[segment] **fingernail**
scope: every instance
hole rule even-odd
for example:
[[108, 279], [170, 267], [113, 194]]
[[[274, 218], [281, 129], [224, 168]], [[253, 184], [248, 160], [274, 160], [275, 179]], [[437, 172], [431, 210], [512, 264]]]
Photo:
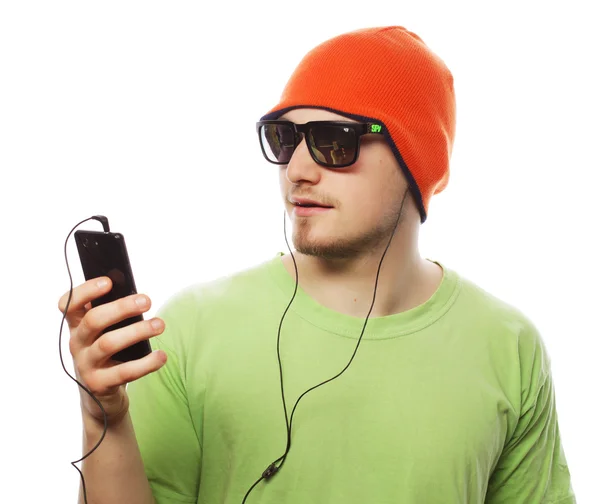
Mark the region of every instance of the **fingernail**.
[[97, 281], [97, 286], [98, 288], [102, 288], [106, 286], [108, 283], [109, 282], [105, 279], [101, 279]]
[[137, 297], [135, 301], [138, 306], [141, 307], [145, 306], [147, 303], [147, 299], [144, 297]]
[[153, 319], [150, 323], [153, 329], [157, 330], [161, 328], [161, 322], [157, 319]]

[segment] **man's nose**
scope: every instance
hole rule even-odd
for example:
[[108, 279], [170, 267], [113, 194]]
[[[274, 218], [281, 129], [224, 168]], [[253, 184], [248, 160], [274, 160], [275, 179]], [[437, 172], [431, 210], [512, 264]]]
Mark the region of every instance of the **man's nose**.
[[296, 182], [300, 180], [309, 180], [314, 181], [320, 177], [323, 168], [317, 164], [311, 155], [305, 138], [300, 142], [297, 146], [286, 168], [286, 176], [290, 182]]

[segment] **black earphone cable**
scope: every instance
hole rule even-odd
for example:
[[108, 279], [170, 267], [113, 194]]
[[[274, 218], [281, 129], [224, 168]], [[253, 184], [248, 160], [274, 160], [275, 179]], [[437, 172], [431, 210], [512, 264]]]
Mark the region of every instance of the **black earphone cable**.
[[296, 294], [298, 286], [298, 274], [297, 265], [287, 239], [286, 226], [286, 213], [284, 210], [284, 237], [294, 263], [296, 277], [294, 293], [284, 313], [280, 322], [277, 341], [277, 351], [280, 375], [280, 381], [283, 407], [287, 430], [287, 442], [286, 449], [283, 455], [270, 464], [261, 475], [248, 490], [242, 502], [244, 504], [251, 492], [263, 479], [268, 480], [278, 472], [284, 464], [291, 447], [291, 434], [293, 417], [300, 400], [309, 392], [339, 377], [348, 369], [356, 354], [364, 333], [369, 317], [374, 305], [376, 297], [376, 292], [380, 270], [384, 258], [391, 243], [401, 217], [408, 190], [408, 188], [404, 194], [397, 220], [394, 229], [380, 260], [376, 277], [372, 303], [366, 318], [359, 338], [353, 353], [350, 359], [344, 368], [336, 375], [308, 389], [299, 396], [294, 405], [289, 421], [288, 420], [284, 389], [282, 365], [280, 353], [280, 333], [283, 320]]
[[94, 447], [86, 454], [78, 460], [71, 462], [71, 464], [79, 472], [81, 480], [84, 499], [85, 504], [87, 504], [87, 496], [85, 480], [82, 472], [75, 464], [84, 460], [96, 450], [103, 440], [106, 434], [108, 426], [108, 421], [106, 413], [101, 403], [90, 390], [81, 383], [68, 372], [65, 366], [62, 354], [62, 333], [64, 324], [72, 296], [73, 288], [73, 281], [67, 257], [67, 244], [70, 237], [74, 230], [80, 225], [89, 220], [97, 220], [102, 223], [104, 232], [110, 232], [108, 221], [106, 217], [98, 215], [83, 220], [74, 226], [69, 233], [65, 241], [64, 248], [64, 254], [70, 281], [70, 287], [69, 294], [63, 314], [60, 326], [59, 335], [59, 354], [62, 366], [66, 374], [84, 390], [88, 393], [93, 400], [97, 403], [103, 413], [104, 423], [104, 429], [100, 439]]

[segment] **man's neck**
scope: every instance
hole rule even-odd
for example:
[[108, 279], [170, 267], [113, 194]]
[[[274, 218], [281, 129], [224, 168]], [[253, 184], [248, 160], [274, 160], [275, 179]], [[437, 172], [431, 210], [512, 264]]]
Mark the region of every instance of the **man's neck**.
[[[329, 263], [318, 258], [294, 252], [294, 256], [298, 270], [298, 283], [307, 294], [320, 304], [340, 313], [365, 319], [373, 301], [373, 295], [380, 258], [371, 257], [367, 259], [346, 263], [343, 268], [335, 268]], [[411, 256], [386, 256], [383, 261], [378, 279], [375, 303], [369, 317], [372, 318], [386, 316], [412, 309], [426, 302], [433, 294], [441, 283], [443, 272], [439, 265], [424, 259], [416, 253]], [[290, 255], [286, 254], [281, 259], [290, 276], [295, 279], [294, 263]]]

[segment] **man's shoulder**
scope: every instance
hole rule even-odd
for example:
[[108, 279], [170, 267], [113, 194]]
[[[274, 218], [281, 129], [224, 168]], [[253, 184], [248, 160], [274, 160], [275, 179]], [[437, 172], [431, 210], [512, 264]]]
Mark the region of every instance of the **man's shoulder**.
[[487, 289], [477, 282], [461, 275], [461, 293], [459, 302], [462, 310], [473, 323], [479, 326], [493, 328], [505, 334], [511, 334], [523, 338], [534, 340], [539, 339], [539, 334], [535, 325], [531, 318], [525, 313], [523, 309], [504, 297]]
[[455, 322], [465, 329], [465, 333], [474, 337], [479, 341], [483, 341], [491, 356], [501, 368], [502, 372], [513, 374], [528, 384], [535, 374], [541, 382], [548, 374], [550, 366], [550, 359], [543, 337], [535, 323], [523, 309], [469, 279], [462, 277], [461, 293], [457, 302], [459, 307], [455, 313]]

